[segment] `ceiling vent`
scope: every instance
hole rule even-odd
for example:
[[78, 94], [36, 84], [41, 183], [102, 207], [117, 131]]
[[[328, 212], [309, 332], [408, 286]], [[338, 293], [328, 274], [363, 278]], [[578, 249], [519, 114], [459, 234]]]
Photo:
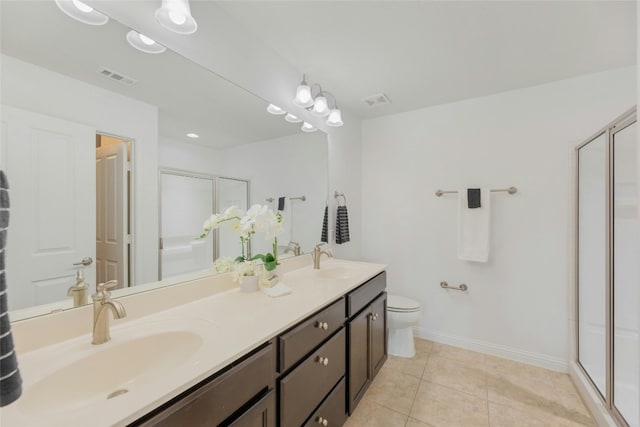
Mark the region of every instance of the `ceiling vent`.
[[368, 107], [377, 107], [386, 105], [391, 104], [391, 100], [388, 97], [388, 96], [383, 93], [378, 93], [380, 94], [375, 94], [368, 97], [363, 100]]
[[114, 70], [101, 66], [98, 70], [98, 74], [102, 75], [102, 76], [115, 81], [126, 86], [132, 86], [137, 83], [137, 80]]

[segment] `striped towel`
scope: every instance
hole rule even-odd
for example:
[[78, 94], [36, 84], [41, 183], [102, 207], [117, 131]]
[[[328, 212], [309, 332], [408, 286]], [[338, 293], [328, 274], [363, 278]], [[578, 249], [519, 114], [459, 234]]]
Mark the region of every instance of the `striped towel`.
[[6, 406], [19, 398], [22, 392], [22, 380], [18, 368], [10, 326], [8, 311], [6, 283], [5, 262], [4, 250], [6, 246], [6, 240], [9, 218], [9, 200], [8, 183], [4, 172], [0, 170], [0, 406]]
[[328, 206], [326, 205], [325, 207], [323, 221], [322, 225], [321, 242], [328, 243]]
[[346, 243], [350, 241], [349, 231], [348, 214], [346, 206], [337, 206], [336, 229], [336, 234], [335, 236], [336, 244], [341, 244]]

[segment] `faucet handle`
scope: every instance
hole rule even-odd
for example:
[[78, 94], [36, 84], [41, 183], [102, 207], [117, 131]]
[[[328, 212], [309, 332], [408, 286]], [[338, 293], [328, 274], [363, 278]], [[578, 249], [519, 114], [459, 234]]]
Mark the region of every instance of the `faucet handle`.
[[118, 284], [117, 280], [111, 280], [104, 283], [97, 284], [96, 287], [96, 295], [99, 296], [103, 297], [107, 297], [111, 294], [110, 293], [109, 291], [115, 289], [118, 285]]

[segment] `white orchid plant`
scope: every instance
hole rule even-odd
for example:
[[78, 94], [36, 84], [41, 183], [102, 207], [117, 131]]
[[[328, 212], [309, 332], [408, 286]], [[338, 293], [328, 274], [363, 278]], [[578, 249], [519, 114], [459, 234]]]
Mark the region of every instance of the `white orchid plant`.
[[[273, 212], [267, 205], [255, 204], [245, 214], [236, 206], [230, 207], [221, 213], [212, 214], [203, 224], [203, 232], [200, 236], [201, 239], [206, 238], [212, 230], [227, 226], [237, 233], [241, 241], [242, 253], [233, 261], [229, 258], [220, 258], [214, 262], [214, 271], [219, 272], [233, 271], [235, 281], [236, 274], [243, 276], [255, 275], [255, 260], [260, 259], [266, 271], [273, 271], [278, 266], [277, 236], [282, 230], [282, 216]], [[273, 239], [273, 253], [257, 254], [248, 260], [245, 248], [250, 239], [257, 232], [264, 233], [267, 240]]]

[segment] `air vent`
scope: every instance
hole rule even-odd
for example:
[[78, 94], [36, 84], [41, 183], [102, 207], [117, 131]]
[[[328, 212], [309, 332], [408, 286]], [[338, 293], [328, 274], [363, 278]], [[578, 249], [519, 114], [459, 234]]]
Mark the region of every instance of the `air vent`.
[[98, 74], [99, 74], [107, 78], [115, 81], [126, 86], [131, 86], [137, 83], [136, 79], [129, 77], [121, 73], [111, 69], [102, 66], [98, 70]]
[[363, 100], [368, 107], [376, 107], [391, 104], [391, 100], [383, 93], [378, 93], [380, 94], [375, 94], [368, 97]]

